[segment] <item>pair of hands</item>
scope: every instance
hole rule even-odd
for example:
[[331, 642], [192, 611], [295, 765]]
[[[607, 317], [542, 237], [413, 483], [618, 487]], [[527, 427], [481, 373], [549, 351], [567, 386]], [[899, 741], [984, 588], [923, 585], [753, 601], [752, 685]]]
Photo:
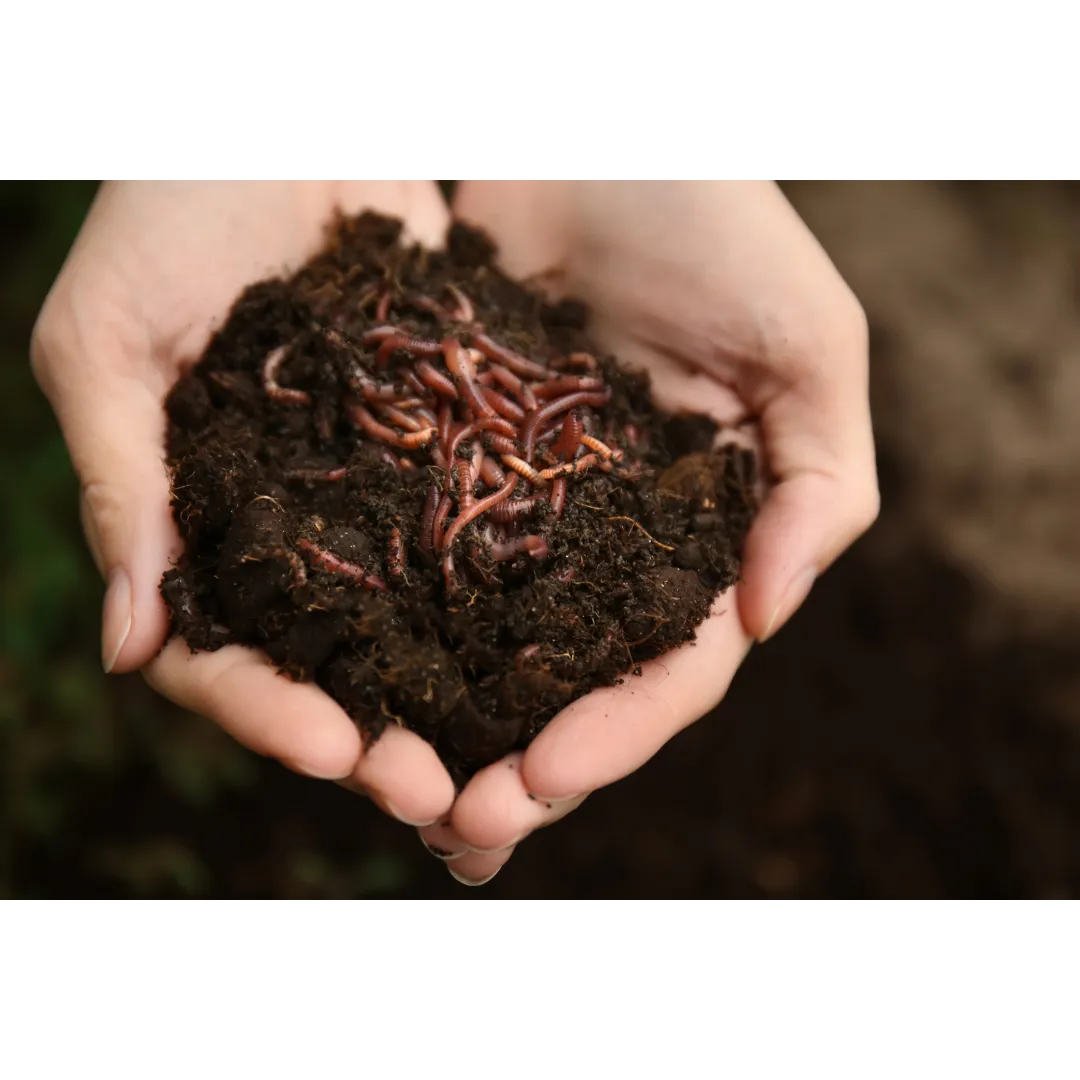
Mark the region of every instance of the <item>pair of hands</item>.
[[770, 183], [462, 182], [453, 213], [491, 233], [506, 271], [519, 278], [546, 272], [562, 291], [590, 304], [596, 341], [627, 363], [649, 369], [660, 405], [710, 414], [723, 424], [753, 423], [769, 472], [770, 491], [746, 544], [742, 582], [720, 600], [690, 646], [646, 664], [642, 677], [589, 694], [560, 713], [528, 748], [478, 774], [459, 796], [432, 748], [411, 732], [392, 726], [373, 747], [365, 747], [354, 723], [318, 687], [282, 680], [264, 656], [236, 645], [193, 657], [181, 640], [164, 644], [169, 621], [157, 585], [182, 547], [170, 515], [168, 478], [162, 465], [166, 394], [184, 366], [194, 362], [246, 284], [296, 268], [320, 248], [331, 211], [373, 209], [404, 219], [409, 237], [437, 247], [451, 216], [434, 182], [109, 183], [101, 192], [41, 312], [32, 341], [33, 368], [58, 417], [81, 485], [83, 522], [92, 555], [108, 584], [103, 613], [103, 662], [107, 672], [141, 670], [151, 686], [180, 705], [212, 719], [243, 744], [309, 776], [330, 779], [370, 797], [386, 812], [413, 826], [465, 884], [480, 884], [498, 872], [522, 838], [574, 810], [593, 790], [624, 777], [721, 700], [752, 642], [774, 634], [803, 602], [817, 576], [874, 521], [878, 497], [868, 400], [866, 323], [859, 304], [776, 186]]

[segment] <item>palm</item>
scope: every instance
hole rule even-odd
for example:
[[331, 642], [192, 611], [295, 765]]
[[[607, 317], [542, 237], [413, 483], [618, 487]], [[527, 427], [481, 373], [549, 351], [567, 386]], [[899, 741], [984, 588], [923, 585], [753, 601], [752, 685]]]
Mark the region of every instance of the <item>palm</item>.
[[[186, 184], [104, 187], [72, 252], [73, 268], [94, 270], [79, 275], [77, 286], [82, 303], [104, 303], [118, 321], [100, 329], [139, 335], [131, 344], [150, 345], [149, 357], [167, 379], [174, 379], [178, 365], [197, 356], [240, 292], [250, 283], [294, 268], [319, 249], [335, 207], [351, 210], [379, 203], [407, 218], [411, 233], [437, 243], [445, 226], [445, 212], [440, 203], [420, 205], [394, 186], [326, 182], [303, 184], [256, 183]], [[131, 351], [131, 361], [142, 365], [148, 354]]]
[[[40, 379], [54, 402], [81, 479], [88, 540], [104, 573], [115, 559], [102, 549], [128, 540], [117, 532], [133, 534], [123, 557], [131, 578], [133, 616], [115, 670], [143, 669], [148, 682], [171, 699], [214, 720], [246, 745], [303, 772], [361, 787], [411, 823], [438, 818], [453, 801], [453, 784], [430, 747], [408, 732], [392, 731], [368, 753], [363, 753], [356, 727], [336, 704], [317, 687], [282, 681], [259, 653], [237, 647], [194, 656], [176, 639], [164, 648], [168, 618], [157, 588], [162, 575], [181, 547], [170, 513], [168, 482], [161, 464], [164, 424], [163, 399], [185, 365], [196, 359], [242, 289], [251, 282], [294, 268], [319, 248], [335, 207], [352, 212], [366, 205], [403, 217], [412, 235], [436, 243], [445, 231], [446, 211], [434, 186], [420, 191], [405, 185], [276, 184], [106, 185], [40, 318], [35, 357]], [[87, 385], [95, 394], [92, 414], [84, 408]], [[108, 432], [109, 454], [103, 457], [101, 432]]]
[[[521, 276], [541, 275], [555, 291], [583, 299], [591, 306], [593, 337], [626, 364], [648, 370], [657, 402], [668, 409], [704, 412], [726, 426], [743, 421], [753, 410], [743, 394], [735, 363], [752, 358], [752, 318], [736, 291], [719, 280], [716, 265], [704, 276], [684, 242], [676, 252], [650, 245], [647, 218], [625, 206], [612, 208], [603, 192], [596, 195], [612, 218], [610, 229], [603, 220], [591, 233], [559, 246], [557, 227], [528, 233], [529, 215], [518, 215], [519, 207], [499, 203], [504, 190], [492, 184], [474, 198], [466, 186], [457, 209], [494, 233], [507, 269]], [[509, 856], [508, 847], [535, 828], [551, 823], [578, 806], [585, 794], [634, 771], [676, 733], [718, 704], [752, 642], [739, 617], [733, 592], [718, 599], [709, 620], [698, 630], [696, 647], [684, 647], [644, 666], [642, 675], [614, 688], [598, 690], [572, 704], [551, 722], [529, 748], [478, 774], [457, 800], [449, 826], [424, 830], [428, 843], [447, 850], [459, 850], [465, 844], [482, 851], [454, 861], [455, 869], [476, 880], [489, 876]], [[706, 320], [719, 317], [727, 327], [748, 327], [744, 341], [727, 334], [725, 342], [732, 364], [726, 371], [716, 362], [715, 335]], [[676, 220], [664, 236], [686, 237], [688, 230]], [[630, 192], [630, 200], [651, 199], [649, 192]], [[709, 656], [706, 678], [702, 677], [701, 653]], [[692, 217], [693, 207], [671, 207]], [[639, 223], [640, 229], [618, 225], [626, 221]]]

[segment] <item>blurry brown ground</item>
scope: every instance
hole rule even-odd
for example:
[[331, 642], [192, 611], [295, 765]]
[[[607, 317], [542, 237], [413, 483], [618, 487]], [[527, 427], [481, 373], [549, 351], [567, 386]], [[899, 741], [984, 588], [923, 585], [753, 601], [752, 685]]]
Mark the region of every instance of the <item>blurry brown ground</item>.
[[0, 185], [0, 279], [0, 896], [228, 897], [1032, 897], [1080, 895], [1080, 190], [1069, 184], [795, 184], [787, 192], [863, 301], [872, 324], [872, 389], [884, 502], [880, 524], [824, 577], [796, 621], [747, 661], [723, 706], [676, 740], [635, 776], [593, 797], [574, 816], [529, 840], [491, 885], [474, 891], [456, 885], [409, 831], [331, 785], [304, 780], [238, 749], [207, 724], [177, 713], [151, 695], [137, 677], [106, 681], [97, 667], [98, 584], [78, 538], [74, 486], [56, 430], [25, 372], [25, 346], [33, 316], [92, 194], [92, 185]]

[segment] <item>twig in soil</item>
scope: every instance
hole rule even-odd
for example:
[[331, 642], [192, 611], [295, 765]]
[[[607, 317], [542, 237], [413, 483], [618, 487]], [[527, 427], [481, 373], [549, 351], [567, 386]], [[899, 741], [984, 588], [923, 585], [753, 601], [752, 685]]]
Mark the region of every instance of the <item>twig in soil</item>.
[[638, 521], [626, 516], [612, 516], [607, 519], [609, 521], [625, 521], [630, 523], [643, 532], [646, 537], [653, 543], [667, 551], [672, 551], [677, 550], [672, 546], [667, 545], [655, 539]]
[[385, 698], [380, 699], [380, 712], [386, 717], [395, 721], [399, 726], [404, 727], [405, 725], [405, 720], [400, 716], [393, 713], [387, 708]]
[[633, 641], [627, 641], [626, 645], [630, 648], [636, 647], [651, 639], [656, 633], [660, 626], [670, 622], [670, 619], [660, 615], [646, 612], [642, 615], [655, 621], [649, 633]]

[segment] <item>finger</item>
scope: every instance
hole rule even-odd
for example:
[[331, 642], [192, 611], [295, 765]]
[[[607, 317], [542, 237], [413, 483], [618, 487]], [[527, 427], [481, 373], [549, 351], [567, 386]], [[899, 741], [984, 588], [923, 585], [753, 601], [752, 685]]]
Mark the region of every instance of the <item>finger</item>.
[[598, 689], [572, 703], [547, 725], [525, 752], [520, 772], [525, 789], [543, 801], [575, 799], [624, 777], [643, 765], [673, 736], [720, 703], [751, 642], [738, 616], [736, 595], [728, 593], [718, 599], [709, 618], [698, 629], [695, 640], [643, 665], [641, 676], [628, 676], [616, 687]]
[[[180, 550], [180, 541], [169, 512], [169, 484], [163, 459], [164, 419], [162, 399], [167, 387], [150, 371], [145, 381], [132, 376], [132, 353], [149, 346], [132, 336], [109, 345], [94, 338], [58, 340], [46, 329], [35, 337], [33, 351], [36, 372], [57, 413], [81, 487], [81, 510], [84, 530], [94, 561], [108, 584], [103, 611], [102, 661], [105, 671], [131, 671], [151, 659], [164, 642], [169, 620], [158, 587], [163, 574]], [[87, 357], [103, 350], [119, 353], [115, 369], [83, 360], [75, 354], [84, 350]]]
[[361, 755], [361, 739], [356, 725], [332, 699], [312, 683], [296, 683], [277, 673], [269, 659], [257, 651], [231, 645], [214, 652], [193, 654], [181, 640], [175, 638], [142, 672], [150, 686], [182, 707], [210, 718], [241, 743], [257, 753], [274, 758], [295, 771], [318, 778], [339, 779], [351, 775]]
[[449, 209], [436, 184], [430, 181], [347, 181], [340, 184], [337, 203], [345, 214], [357, 213], [367, 208], [373, 208], [382, 213], [401, 218], [404, 223], [403, 241], [420, 243], [429, 248], [442, 248], [450, 218]]
[[498, 852], [484, 853], [469, 853], [448, 861], [446, 865], [450, 874], [461, 884], [474, 887], [485, 884], [497, 874], [513, 854], [513, 847]]
[[564, 261], [568, 245], [567, 224], [561, 206], [564, 197], [560, 182], [509, 181], [461, 181], [457, 186], [454, 196], [454, 215], [460, 219], [487, 231], [497, 241], [499, 264], [514, 278], [523, 278], [549, 270]]
[[157, 691], [191, 711], [207, 716], [249, 749], [278, 760], [295, 771], [318, 778], [338, 780], [344, 787], [370, 795], [387, 813], [411, 825], [445, 816], [455, 798], [452, 781], [431, 747], [412, 732], [391, 727], [373, 745], [364, 746], [356, 725], [339, 706], [314, 683], [296, 683], [277, 673], [268, 658], [253, 650], [232, 645], [212, 653], [193, 653], [176, 638], [143, 670], [148, 683]]
[[578, 807], [585, 797], [554, 803], [538, 798], [527, 789], [522, 779], [521, 766], [524, 753], [512, 754], [481, 771], [471, 779], [453, 806], [450, 819], [454, 836], [472, 851], [489, 853], [517, 845], [535, 830], [554, 823]]
[[[405, 218], [407, 238], [434, 244], [442, 241], [449, 213], [433, 183], [399, 182], [342, 182], [328, 192], [324, 184], [105, 184], [35, 327], [31, 349], [33, 370], [56, 412], [81, 485], [83, 525], [93, 557], [108, 584], [103, 613], [102, 660], [105, 671], [127, 672], [147, 662], [164, 643], [169, 619], [157, 585], [181, 546], [169, 512], [169, 490], [163, 459], [165, 417], [162, 403], [176, 374], [175, 362], [199, 354], [216, 324], [245, 285], [296, 264], [317, 251], [334, 207], [350, 213], [369, 206]], [[207, 261], [205, 236], [221, 239], [219, 256]]]
[[699, 366], [685, 363], [652, 347], [644, 346], [619, 330], [618, 326], [603, 316], [596, 316], [590, 326], [590, 331], [601, 344], [618, 358], [621, 365], [632, 370], [645, 371], [650, 377], [651, 397], [658, 407], [671, 413], [690, 412], [707, 415], [723, 428], [744, 424], [750, 416], [747, 404], [733, 386], [727, 385]]
[[449, 817], [445, 816], [442, 820], [418, 829], [418, 835], [427, 850], [437, 858], [445, 860], [453, 859], [465, 854], [469, 851], [469, 846], [457, 833], [449, 823]]
[[747, 393], [760, 416], [761, 431], [774, 484], [750, 532], [744, 547], [740, 610], [745, 627], [757, 640], [766, 640], [786, 622], [806, 598], [815, 579], [875, 521], [880, 506], [868, 392], [866, 326], [857, 305], [836, 318], [839, 333], [833, 333], [820, 347], [774, 363], [781, 376]]
[[430, 824], [445, 816], [454, 802], [455, 790], [451, 777], [439, 759], [433, 747], [411, 731], [394, 726], [386, 729], [374, 743], [365, 743], [362, 755], [350, 775], [341, 781], [342, 786], [370, 797], [389, 815], [408, 825], [421, 826]]

